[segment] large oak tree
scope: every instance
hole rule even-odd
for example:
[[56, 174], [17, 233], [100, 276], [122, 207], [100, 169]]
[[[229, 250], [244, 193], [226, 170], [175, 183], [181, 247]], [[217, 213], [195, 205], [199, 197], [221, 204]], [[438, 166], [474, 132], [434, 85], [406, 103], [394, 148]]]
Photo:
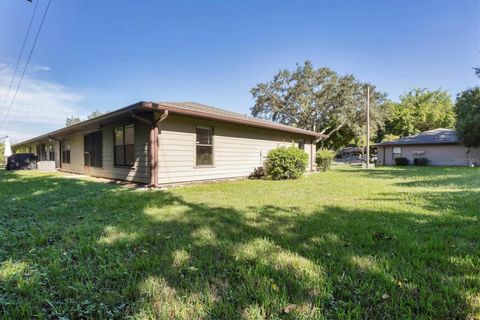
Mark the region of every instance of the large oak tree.
[[[252, 115], [261, 118], [305, 129], [312, 130], [323, 133], [327, 139], [343, 128], [343, 132], [347, 132], [353, 136], [360, 136], [365, 133], [366, 115], [365, 108], [367, 84], [359, 81], [352, 75], [339, 75], [334, 71], [326, 67], [315, 69], [310, 61], [306, 61], [303, 65], [298, 65], [294, 71], [281, 70], [274, 76], [272, 81], [257, 84], [251, 91], [256, 103], [251, 109]], [[381, 107], [385, 99], [385, 94], [377, 91], [373, 85], [369, 84], [370, 90], [371, 119], [373, 132], [382, 126], [384, 121], [384, 114]]]

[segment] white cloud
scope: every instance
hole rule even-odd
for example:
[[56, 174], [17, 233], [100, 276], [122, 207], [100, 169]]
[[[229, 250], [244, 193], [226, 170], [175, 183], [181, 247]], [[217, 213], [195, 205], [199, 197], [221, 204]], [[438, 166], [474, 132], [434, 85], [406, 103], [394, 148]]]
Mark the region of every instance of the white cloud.
[[[1, 131], [0, 135], [8, 134], [12, 139], [17, 141], [32, 137], [58, 128], [64, 126], [65, 118], [72, 115], [79, 116], [81, 108], [80, 103], [83, 97], [62, 85], [53, 81], [37, 78], [33, 72], [24, 76], [22, 84], [16, 98], [15, 102]], [[13, 68], [9, 65], [0, 63], [0, 121], [2, 120], [7, 111], [16, 88], [17, 83], [15, 81], [4, 109], [2, 111], [1, 107], [8, 90], [11, 79]], [[38, 66], [41, 70], [46, 71], [50, 69], [48, 66]], [[36, 65], [33, 69], [38, 70]], [[17, 71], [17, 82], [19, 78]]]
[[36, 71], [49, 71], [52, 69], [48, 66], [42, 65], [35, 65], [34, 68]]

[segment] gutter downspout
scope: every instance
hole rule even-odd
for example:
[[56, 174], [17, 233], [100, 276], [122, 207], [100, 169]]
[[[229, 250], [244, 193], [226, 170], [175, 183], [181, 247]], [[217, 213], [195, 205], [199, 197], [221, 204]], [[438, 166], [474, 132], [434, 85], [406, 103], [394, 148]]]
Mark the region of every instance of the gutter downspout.
[[57, 141], [59, 144], [59, 168], [62, 169], [62, 140], [54, 137], [50, 135], [48, 137], [53, 140]]
[[157, 124], [165, 120], [168, 116], [168, 110], [164, 110], [162, 115], [157, 119], [149, 120], [137, 115], [131, 109], [131, 116], [134, 118], [144, 122], [151, 126], [150, 135], [149, 160], [150, 158], [150, 187], [158, 187], [158, 136], [159, 132]]

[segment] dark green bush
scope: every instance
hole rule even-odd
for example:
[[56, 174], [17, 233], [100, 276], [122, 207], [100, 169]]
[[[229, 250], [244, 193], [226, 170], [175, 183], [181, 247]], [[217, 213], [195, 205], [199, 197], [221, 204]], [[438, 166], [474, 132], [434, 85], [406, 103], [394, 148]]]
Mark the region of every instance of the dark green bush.
[[308, 155], [304, 151], [293, 146], [291, 147], [281, 147], [270, 150], [267, 156], [265, 165], [266, 169], [266, 173], [268, 177], [275, 180], [284, 179], [295, 179], [301, 177], [305, 172], [308, 161]]
[[322, 148], [317, 151], [316, 156], [317, 170], [325, 171], [330, 168], [335, 155], [335, 153], [333, 150], [325, 149]]
[[407, 158], [403, 157], [397, 157], [399, 158], [395, 158], [395, 161], [396, 165], [401, 166], [405, 166], [409, 164], [409, 162]]
[[414, 159], [414, 165], [419, 166], [424, 166], [428, 165], [429, 160], [427, 158], [423, 157], [422, 158], [418, 158]]

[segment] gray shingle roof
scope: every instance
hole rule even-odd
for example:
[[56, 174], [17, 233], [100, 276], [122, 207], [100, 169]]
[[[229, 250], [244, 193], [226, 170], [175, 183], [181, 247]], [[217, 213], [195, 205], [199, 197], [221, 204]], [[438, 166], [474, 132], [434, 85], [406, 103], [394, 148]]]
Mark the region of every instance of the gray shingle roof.
[[233, 120], [247, 121], [253, 125], [255, 124], [259, 125], [268, 126], [282, 130], [289, 130], [296, 129], [299, 133], [303, 133], [311, 135], [322, 136], [321, 134], [287, 125], [258, 118], [235, 112], [194, 102], [154, 102], [160, 106], [167, 107], [189, 111], [199, 112], [208, 115], [214, 115]]
[[457, 144], [462, 142], [457, 136], [456, 131], [453, 129], [438, 128], [433, 130], [427, 131], [414, 135], [401, 138], [396, 140], [384, 142], [377, 144], [377, 146], [400, 145], [408, 145], [441, 144]]

